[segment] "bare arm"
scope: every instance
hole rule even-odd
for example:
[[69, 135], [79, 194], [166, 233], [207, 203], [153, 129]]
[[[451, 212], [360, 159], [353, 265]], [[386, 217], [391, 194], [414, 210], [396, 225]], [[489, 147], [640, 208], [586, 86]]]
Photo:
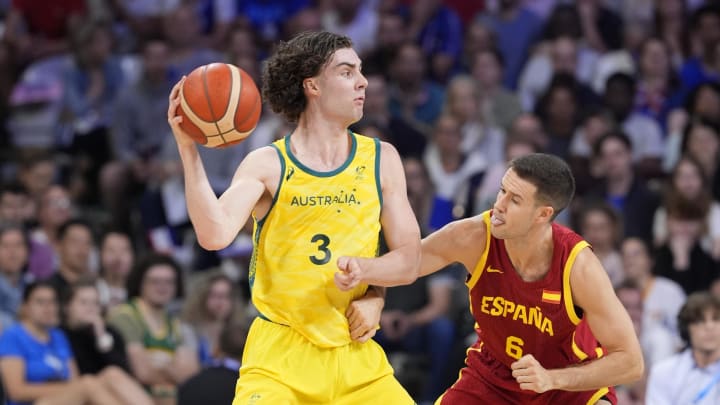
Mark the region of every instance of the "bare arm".
[[25, 362], [22, 358], [14, 357], [5, 357], [0, 360], [0, 375], [7, 394], [8, 398], [15, 402], [32, 402], [42, 397], [46, 397], [61, 392], [68, 384], [60, 382], [48, 383], [37, 383], [29, 384], [25, 379], [25, 371], [26, 367]]
[[199, 371], [199, 365], [196, 352], [192, 348], [182, 346], [177, 348], [173, 356], [172, 362], [165, 367], [163, 369], [164, 374], [176, 384], [180, 384]]
[[390, 252], [376, 258], [341, 257], [337, 261], [341, 272], [336, 273], [336, 282], [341, 289], [351, 289], [360, 282], [375, 285], [388, 287], [412, 283], [417, 278], [420, 261], [420, 232], [419, 227], [408, 200], [404, 171], [400, 158], [395, 148], [388, 144], [383, 142], [381, 152], [381, 178], [383, 202], [381, 221], [383, 232]]
[[134, 376], [138, 379], [138, 381], [145, 385], [170, 384], [174, 384], [171, 378], [159, 368], [153, 365], [143, 345], [140, 343], [133, 342], [127, 344], [127, 348], [129, 364]]
[[277, 156], [271, 148], [262, 148], [249, 154], [238, 167], [230, 186], [218, 199], [215, 195], [210, 184], [195, 143], [179, 126], [183, 118], [176, 114], [179, 107], [179, 91], [183, 81], [182, 80], [173, 88], [169, 99], [168, 120], [177, 142], [185, 176], [185, 191], [189, 215], [201, 246], [209, 250], [218, 250], [227, 246], [233, 241], [248, 219], [252, 211], [267, 189], [263, 181], [267, 169], [272, 169], [273, 163], [277, 164], [277, 175], [279, 176], [279, 163]]
[[434, 273], [451, 264], [457, 262], [462, 263], [471, 274], [478, 260], [482, 255], [485, 249], [486, 229], [485, 225], [480, 215], [450, 223], [422, 240], [422, 258], [420, 270], [420, 276], [425, 276]]
[[599, 359], [580, 366], [563, 369], [549, 370], [554, 384], [554, 388], [569, 391], [582, 391], [634, 382], [642, 377], [644, 370], [643, 356], [630, 317], [615, 294], [608, 277], [597, 257], [590, 249], [586, 247], [578, 256], [571, 273], [570, 280], [574, 303], [582, 308], [592, 333], [606, 350], [607, 354]]

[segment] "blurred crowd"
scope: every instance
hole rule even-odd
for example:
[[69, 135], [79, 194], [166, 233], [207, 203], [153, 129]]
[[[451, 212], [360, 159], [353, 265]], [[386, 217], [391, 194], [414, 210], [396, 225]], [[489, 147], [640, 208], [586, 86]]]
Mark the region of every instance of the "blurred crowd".
[[[364, 117], [351, 129], [393, 143], [403, 158], [410, 201], [425, 236], [453, 220], [474, 215], [492, 207], [507, 161], [532, 152], [552, 153], [570, 162], [578, 188], [572, 206], [557, 219], [590, 241], [633, 319], [645, 353], [648, 371], [686, 347], [689, 337], [678, 328], [678, 314], [690, 293], [705, 292], [720, 297], [720, 1], [689, 0], [0, 0], [0, 376], [9, 403], [204, 404], [230, 402], [252, 309], [247, 274], [252, 245], [250, 224], [228, 248], [212, 253], [197, 246], [185, 207], [181, 165], [167, 119], [168, 94], [174, 83], [200, 65], [222, 61], [240, 66], [260, 84], [263, 60], [279, 42], [305, 30], [327, 30], [351, 37], [368, 81]], [[466, 348], [475, 338], [464, 283], [466, 269], [453, 266], [409, 286], [389, 289], [377, 339], [387, 350], [398, 377], [418, 401], [432, 401], [456, 379]], [[238, 162], [250, 151], [289, 134], [293, 127], [265, 107], [256, 130], [243, 144], [225, 149], [200, 149], [212, 187], [219, 194], [228, 186]], [[620, 389], [620, 404], [643, 404], [646, 380]], [[720, 351], [720, 309], [714, 313], [714, 351]]]

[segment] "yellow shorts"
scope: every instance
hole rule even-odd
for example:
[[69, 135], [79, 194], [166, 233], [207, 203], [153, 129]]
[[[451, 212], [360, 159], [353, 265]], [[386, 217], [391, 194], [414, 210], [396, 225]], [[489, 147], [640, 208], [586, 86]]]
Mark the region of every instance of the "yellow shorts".
[[395, 378], [382, 348], [372, 340], [362, 344], [355, 343], [335, 348], [320, 348], [289, 327], [256, 318], [250, 329], [245, 348], [233, 405], [254, 405], [317, 404], [350, 405], [368, 403], [378, 403], [398, 405], [414, 404], [413, 400]]

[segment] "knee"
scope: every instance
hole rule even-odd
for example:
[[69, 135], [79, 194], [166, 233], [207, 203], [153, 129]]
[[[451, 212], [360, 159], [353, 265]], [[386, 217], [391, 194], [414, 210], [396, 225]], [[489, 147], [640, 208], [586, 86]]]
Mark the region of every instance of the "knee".
[[106, 380], [113, 382], [117, 382], [126, 377], [126, 373], [120, 368], [116, 366], [107, 366], [100, 372], [99, 377]]

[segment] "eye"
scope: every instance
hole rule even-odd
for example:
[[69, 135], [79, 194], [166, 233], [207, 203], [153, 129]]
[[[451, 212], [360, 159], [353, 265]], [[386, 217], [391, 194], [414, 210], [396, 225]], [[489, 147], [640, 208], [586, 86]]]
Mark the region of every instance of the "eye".
[[344, 77], [350, 77], [352, 76], [352, 72], [350, 71], [346, 71], [342, 72], [342, 74]]

